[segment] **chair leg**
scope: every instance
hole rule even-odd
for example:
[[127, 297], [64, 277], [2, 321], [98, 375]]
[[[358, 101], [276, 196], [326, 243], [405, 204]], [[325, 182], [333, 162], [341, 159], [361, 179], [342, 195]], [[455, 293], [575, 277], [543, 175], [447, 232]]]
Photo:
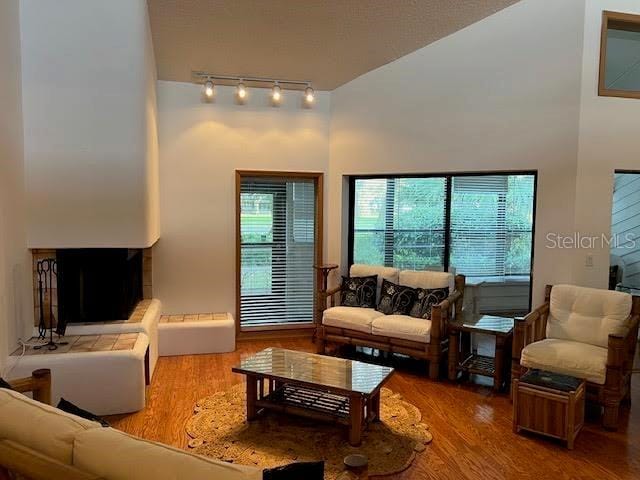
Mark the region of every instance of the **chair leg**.
[[614, 404], [605, 405], [604, 409], [603, 420], [603, 427], [608, 430], [617, 430], [618, 426], [619, 408], [619, 402]]
[[319, 335], [316, 339], [316, 353], [324, 355], [326, 353], [325, 349], [326, 345], [325, 339], [320, 336]]
[[437, 380], [439, 378], [440, 366], [439, 362], [434, 360], [430, 360], [429, 363], [429, 378], [433, 380]]

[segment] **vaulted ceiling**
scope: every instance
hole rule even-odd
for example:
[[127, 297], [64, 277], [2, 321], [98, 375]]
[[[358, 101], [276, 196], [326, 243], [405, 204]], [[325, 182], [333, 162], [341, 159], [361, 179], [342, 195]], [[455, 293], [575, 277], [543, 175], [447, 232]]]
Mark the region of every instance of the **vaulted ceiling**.
[[191, 81], [191, 71], [198, 70], [225, 75], [254, 76], [311, 81], [316, 89], [331, 90], [365, 73], [422, 47], [513, 4], [518, 0], [148, 0], [153, 39], [159, 77], [163, 80]]

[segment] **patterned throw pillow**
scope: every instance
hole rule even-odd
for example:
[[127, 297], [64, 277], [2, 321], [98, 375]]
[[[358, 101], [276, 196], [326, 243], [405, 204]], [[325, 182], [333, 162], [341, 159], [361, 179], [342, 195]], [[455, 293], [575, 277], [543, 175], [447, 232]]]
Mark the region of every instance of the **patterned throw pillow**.
[[341, 305], [353, 307], [375, 308], [377, 285], [377, 275], [362, 277], [343, 277], [341, 291]]
[[428, 289], [416, 288], [417, 298], [410, 309], [409, 314], [412, 317], [431, 320], [431, 309], [432, 305], [438, 304], [446, 299], [449, 295], [449, 290], [448, 286], [443, 288]]
[[387, 315], [404, 315], [408, 314], [416, 299], [416, 290], [410, 287], [395, 284], [387, 280], [383, 280], [381, 291], [381, 295], [376, 310]]

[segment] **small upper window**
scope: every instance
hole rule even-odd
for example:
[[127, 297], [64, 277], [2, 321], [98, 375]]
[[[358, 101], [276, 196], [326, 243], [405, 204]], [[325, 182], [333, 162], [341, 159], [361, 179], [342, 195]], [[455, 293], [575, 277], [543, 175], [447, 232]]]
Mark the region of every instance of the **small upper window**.
[[635, 98], [640, 98], [640, 15], [603, 11], [599, 81], [599, 95]]

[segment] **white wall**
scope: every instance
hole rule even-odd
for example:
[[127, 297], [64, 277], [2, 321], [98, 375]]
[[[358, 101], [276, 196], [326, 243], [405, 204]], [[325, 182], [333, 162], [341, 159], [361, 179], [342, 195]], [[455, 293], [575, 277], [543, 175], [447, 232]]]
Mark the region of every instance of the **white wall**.
[[[544, 248], [546, 233], [562, 231], [573, 225], [578, 132], [584, 1], [524, 0], [456, 33], [356, 79], [333, 91], [328, 192], [328, 212], [339, 212], [343, 207], [344, 175], [372, 173], [414, 173], [511, 170], [538, 170], [538, 185], [534, 287], [534, 303], [541, 301], [545, 284], [571, 280], [571, 257], [561, 251]], [[346, 214], [343, 210], [342, 216], [334, 214], [328, 217], [328, 261], [346, 264]]]
[[[598, 75], [600, 48], [600, 30], [603, 10], [640, 14], [640, 2], [636, 0], [587, 0], [585, 13], [584, 46], [582, 61], [582, 80], [579, 149], [577, 179], [575, 230], [586, 237], [610, 234], [614, 173], [616, 169], [640, 170], [640, 100], [598, 96]], [[607, 289], [610, 249], [606, 244], [592, 249], [588, 248], [575, 251], [573, 271], [574, 281], [578, 284]], [[586, 255], [593, 255], [593, 267], [586, 267]]]
[[29, 215], [28, 240], [30, 247], [141, 247], [151, 245], [157, 238], [157, 146], [154, 132], [155, 114], [153, 87], [155, 83], [155, 67], [148, 29], [147, 6], [145, 0], [59, 0], [51, 2], [20, 0], [23, 71], [25, 155]]
[[[216, 87], [216, 102], [206, 103], [202, 97], [202, 87], [193, 84], [159, 81], [158, 86], [158, 109], [160, 152], [160, 204], [162, 237], [154, 248], [154, 295], [162, 300], [164, 313], [181, 313], [219, 311], [235, 312], [235, 197], [235, 169], [325, 172], [328, 166], [329, 144], [329, 94], [317, 91], [315, 106], [311, 109], [301, 108], [299, 93], [285, 92], [285, 103], [277, 109], [268, 105], [268, 90], [251, 89], [248, 104], [235, 105], [233, 87]], [[325, 218], [335, 216], [330, 211], [326, 211]]]
[[30, 282], [30, 261], [26, 243], [23, 149], [23, 138], [21, 96], [21, 70], [19, 16], [19, 7], [18, 0], [3, 0], [0, 4], [0, 210], [0, 376], [6, 364], [7, 355], [16, 345], [18, 337], [25, 335], [29, 317], [32, 313], [31, 296], [29, 292]]

